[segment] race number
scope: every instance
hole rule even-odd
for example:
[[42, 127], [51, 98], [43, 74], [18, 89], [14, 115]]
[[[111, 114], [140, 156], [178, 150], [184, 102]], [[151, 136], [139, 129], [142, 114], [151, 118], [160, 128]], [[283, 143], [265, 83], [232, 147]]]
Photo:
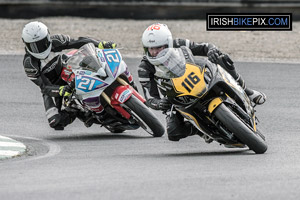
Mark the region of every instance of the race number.
[[198, 66], [191, 64], [187, 63], [185, 73], [181, 77], [173, 78], [171, 79], [173, 83], [173, 86], [176, 92], [180, 94], [179, 96], [188, 95], [199, 97], [203, 94], [204, 94], [207, 89], [206, 82], [205, 84], [204, 77], [204, 70], [203, 70]]
[[105, 49], [103, 50], [104, 56], [105, 58], [110, 70], [112, 73], [114, 77], [115, 77], [118, 71], [120, 63], [122, 62], [122, 58], [118, 50], [116, 49]]
[[153, 25], [148, 27], [148, 30], [160, 30], [161, 24], [155, 24]]
[[192, 92], [191, 91], [200, 80], [200, 79], [197, 75], [196, 76], [194, 72], [191, 72], [188, 76], [188, 77], [184, 79], [184, 80], [181, 84], [188, 92]]
[[116, 50], [110, 50], [108, 51], [104, 51], [105, 56], [108, 62], [112, 63], [113, 62], [118, 62], [116, 63], [120, 62], [118, 54]]
[[82, 78], [78, 85], [78, 88], [83, 90], [87, 90], [91, 91], [92, 90], [95, 83], [95, 80], [93, 79], [86, 78]]

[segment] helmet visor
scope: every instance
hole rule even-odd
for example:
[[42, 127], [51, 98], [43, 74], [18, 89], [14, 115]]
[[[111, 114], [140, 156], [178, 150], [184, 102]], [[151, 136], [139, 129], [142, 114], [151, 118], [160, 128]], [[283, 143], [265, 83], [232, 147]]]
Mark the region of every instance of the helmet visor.
[[25, 43], [26, 46], [28, 50], [34, 53], [41, 53], [47, 50], [49, 47], [51, 43], [49, 36], [46, 36], [46, 37], [41, 40], [40, 40], [36, 42], [29, 43]]
[[185, 65], [186, 63], [185, 58], [181, 49], [179, 48], [169, 48], [162, 50], [157, 56], [156, 58], [158, 62], [174, 74], [178, 77], [182, 76], [185, 72]]

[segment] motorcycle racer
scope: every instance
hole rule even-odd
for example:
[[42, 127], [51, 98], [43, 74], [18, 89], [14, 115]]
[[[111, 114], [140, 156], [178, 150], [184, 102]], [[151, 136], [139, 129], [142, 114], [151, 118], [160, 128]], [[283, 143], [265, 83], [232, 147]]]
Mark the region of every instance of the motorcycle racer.
[[[65, 126], [66, 126], [74, 121], [76, 117], [74, 113], [71, 113], [61, 109], [62, 103], [62, 98], [71, 94], [72, 90], [71, 86], [67, 85], [60, 77], [63, 68], [62, 64], [65, 55], [59, 54], [62, 50], [69, 49], [79, 49], [83, 44], [92, 43], [99, 48], [115, 48], [116, 44], [113, 42], [100, 41], [86, 37], [80, 37], [76, 39], [71, 38], [67, 35], [59, 34], [49, 36], [51, 35], [46, 25], [41, 22], [34, 21], [25, 25], [22, 31], [22, 39], [25, 46], [25, 53], [23, 63], [25, 72], [28, 78], [40, 88], [42, 93], [46, 115], [50, 127], [56, 130], [63, 130]], [[87, 127], [91, 126], [92, 122], [89, 116], [84, 115], [79, 117], [84, 122]], [[70, 73], [69, 77], [71, 77]]]
[[[139, 80], [143, 89], [144, 95], [147, 101], [146, 102], [149, 107], [156, 110], [168, 110], [172, 106], [166, 97], [161, 98], [160, 92], [164, 96], [163, 88], [159, 88], [159, 84], [162, 80], [164, 71], [159, 70], [159, 61], [158, 63], [156, 57], [164, 48], [178, 48], [184, 46], [190, 49], [194, 56], [207, 56], [211, 62], [216, 63], [221, 52], [215, 45], [207, 43], [198, 43], [185, 39], [173, 39], [171, 32], [165, 24], [156, 23], [149, 26], [144, 32], [142, 36], [142, 41], [145, 53], [145, 54], [139, 66], [138, 71]], [[192, 126], [189, 122], [184, 122], [184, 118], [177, 112], [174, 114], [167, 115], [166, 119], [168, 138], [172, 141], [177, 141], [190, 135], [194, 135], [198, 130]], [[233, 64], [221, 66], [231, 74], [242, 87], [250, 98], [250, 100], [256, 104], [263, 104], [266, 100], [266, 96], [261, 92], [247, 88], [243, 79], [237, 72]]]

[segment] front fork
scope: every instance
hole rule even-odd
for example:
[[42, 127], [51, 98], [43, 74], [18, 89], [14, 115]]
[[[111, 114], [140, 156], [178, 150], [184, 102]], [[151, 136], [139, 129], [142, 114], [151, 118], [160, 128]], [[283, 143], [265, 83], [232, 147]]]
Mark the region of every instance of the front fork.
[[132, 87], [124, 80], [121, 78], [119, 77], [116, 79], [121, 85], [117, 87], [116, 88], [112, 94], [112, 96], [110, 97], [104, 92], [103, 91], [101, 95], [107, 103], [113, 108], [117, 110], [121, 115], [127, 119], [130, 119], [131, 115], [120, 105], [122, 104], [128, 100], [130, 97], [131, 99], [132, 94], [144, 103], [146, 100]]

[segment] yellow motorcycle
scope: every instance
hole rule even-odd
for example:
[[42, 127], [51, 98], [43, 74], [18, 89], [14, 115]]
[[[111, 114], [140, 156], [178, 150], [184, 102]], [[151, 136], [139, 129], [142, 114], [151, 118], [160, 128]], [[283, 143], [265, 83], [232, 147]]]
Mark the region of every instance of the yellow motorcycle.
[[[254, 108], [246, 93], [233, 77], [218, 64], [214, 64], [207, 60], [202, 58], [194, 57], [189, 49], [182, 47], [180, 48], [169, 48], [162, 51], [157, 57], [159, 64], [156, 71], [156, 76], [160, 77], [159, 85], [164, 91], [169, 100], [173, 105], [171, 110], [175, 109], [182, 114], [182, 116], [196, 127], [200, 131], [199, 135], [207, 139], [205, 141], [215, 141], [228, 147], [248, 147], [259, 155], [267, 151], [267, 146], [264, 135], [258, 130], [257, 125], [258, 122], [256, 117]], [[228, 61], [228, 57], [223, 55], [219, 58], [220, 64]]]

